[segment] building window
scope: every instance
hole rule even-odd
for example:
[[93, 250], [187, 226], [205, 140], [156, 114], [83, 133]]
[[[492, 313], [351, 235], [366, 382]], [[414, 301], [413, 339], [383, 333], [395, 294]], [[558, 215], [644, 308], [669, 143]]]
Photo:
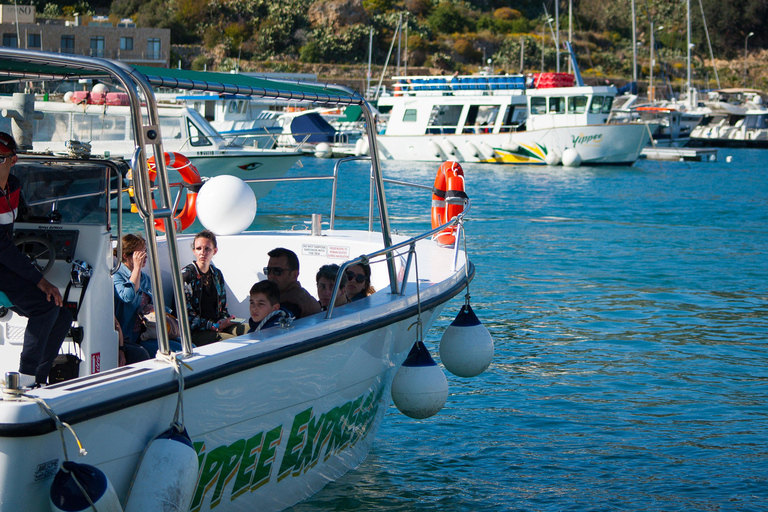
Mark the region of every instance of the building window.
[[12, 33], [4, 33], [3, 36], [2, 47], [17, 48], [18, 46], [18, 42], [17, 35]]
[[133, 50], [133, 37], [121, 37], [120, 40], [120, 50]]
[[61, 37], [60, 52], [62, 53], [75, 54], [75, 39], [74, 35], [62, 35]]
[[41, 48], [41, 35], [39, 34], [28, 34], [27, 48], [33, 49], [37, 49]]
[[92, 57], [104, 57], [104, 37], [90, 37], [90, 53]]
[[160, 51], [161, 47], [161, 42], [159, 38], [149, 38], [147, 46], [147, 59], [159, 60], [161, 57]]

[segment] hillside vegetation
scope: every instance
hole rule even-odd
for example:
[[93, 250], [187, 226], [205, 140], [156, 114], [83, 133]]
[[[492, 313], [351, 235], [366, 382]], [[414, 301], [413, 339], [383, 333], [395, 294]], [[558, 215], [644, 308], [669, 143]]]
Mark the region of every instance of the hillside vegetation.
[[[141, 26], [171, 28], [174, 47], [172, 61], [190, 69], [312, 72], [327, 80], [346, 81], [358, 88], [365, 81], [371, 40], [375, 81], [390, 52], [388, 75], [395, 74], [399, 51], [401, 68], [406, 65], [409, 73], [472, 73], [490, 62], [495, 71], [522, 72], [554, 71], [557, 64], [554, 37], [555, 1], [449, 0], [118, 0], [110, 3], [104, 0], [70, 5], [66, 1], [38, 6], [38, 11], [50, 17], [79, 13], [106, 14], [115, 19], [131, 17]], [[768, 2], [761, 0], [691, 0], [692, 73], [697, 86], [704, 88], [736, 86], [768, 88], [768, 79], [763, 48], [768, 46], [768, 34], [761, 30], [762, 20], [768, 19]], [[632, 14], [631, 1], [573, 0], [573, 42], [581, 70], [587, 80], [621, 82], [632, 79]], [[679, 91], [686, 76], [686, 0], [635, 0], [638, 77], [642, 89], [650, 72], [650, 20], [654, 21], [655, 54], [654, 81], [659, 88], [666, 82], [668, 89]], [[560, 42], [569, 38], [568, 0], [559, 2]], [[392, 43], [400, 19], [404, 26], [400, 37]], [[560, 68], [567, 69], [565, 54], [561, 55]], [[710, 54], [710, 43], [715, 59], [714, 67]]]

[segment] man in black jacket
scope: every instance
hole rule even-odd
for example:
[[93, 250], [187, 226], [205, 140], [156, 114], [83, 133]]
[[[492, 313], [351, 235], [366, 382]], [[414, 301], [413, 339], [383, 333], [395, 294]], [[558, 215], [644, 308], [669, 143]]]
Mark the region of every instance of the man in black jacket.
[[20, 360], [21, 387], [45, 385], [55, 358], [71, 326], [72, 318], [68, 310], [63, 308], [62, 296], [57, 288], [44, 278], [40, 272], [31, 262], [13, 243], [13, 229], [18, 212], [21, 192], [19, 179], [10, 173], [17, 160], [16, 152], [18, 148], [13, 137], [0, 131], [0, 289], [12, 304], [11, 310], [28, 318]]

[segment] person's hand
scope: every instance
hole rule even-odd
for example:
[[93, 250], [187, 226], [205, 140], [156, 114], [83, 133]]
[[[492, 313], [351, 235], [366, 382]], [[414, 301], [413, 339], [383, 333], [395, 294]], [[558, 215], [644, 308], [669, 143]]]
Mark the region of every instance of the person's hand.
[[133, 269], [139, 269], [143, 268], [146, 263], [147, 259], [147, 253], [144, 249], [144, 251], [134, 251], [132, 256], [133, 262]]
[[62, 307], [63, 305], [62, 297], [57, 287], [56, 287], [44, 278], [41, 278], [37, 285], [38, 288], [45, 293], [48, 301], [53, 300], [57, 306]]
[[126, 365], [127, 363], [125, 355], [123, 351], [124, 350], [119, 350], [118, 353], [118, 366], [121, 367]]
[[236, 323], [232, 321], [236, 318], [232, 315], [231, 317], [220, 320], [218, 323], [219, 326], [218, 331], [222, 331], [230, 326], [234, 325]]

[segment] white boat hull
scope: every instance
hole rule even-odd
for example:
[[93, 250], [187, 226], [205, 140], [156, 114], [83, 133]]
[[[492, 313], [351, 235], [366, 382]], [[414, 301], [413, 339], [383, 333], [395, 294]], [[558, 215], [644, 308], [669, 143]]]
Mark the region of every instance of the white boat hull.
[[[383, 290], [367, 300], [340, 307], [330, 320], [321, 314], [295, 321], [289, 330], [278, 328], [197, 348], [193, 357], [186, 359], [183, 421], [199, 455], [200, 466], [197, 486], [190, 511], [276, 511], [298, 503], [359, 464], [366, 456], [389, 405], [392, 379], [415, 341], [415, 329], [409, 329], [418, 316], [413, 270], [406, 296], [392, 295]], [[64, 421], [71, 422], [89, 455], [79, 458], [72, 435], [64, 434], [70, 458], [102, 469], [124, 503], [141, 453], [153, 436], [169, 428], [177, 402], [177, 378], [170, 366], [153, 360], [58, 384], [36, 391]], [[14, 465], [0, 465], [0, 510], [49, 511], [47, 495], [53, 476], [63, 460], [60, 434], [52, 431], [52, 423], [36, 404], [27, 402], [14, 407], [6, 402], [0, 420], [3, 454]], [[450, 272], [454, 251], [425, 240], [430, 267], [419, 270], [423, 328], [430, 328], [446, 301], [460, 292], [465, 283], [464, 271]], [[231, 311], [240, 317], [247, 309], [247, 292], [233, 276], [249, 276], [252, 269], [239, 258], [245, 242], [250, 248], [273, 246], [275, 239], [241, 236], [220, 238], [221, 253], [231, 255], [233, 269], [227, 260], [216, 260], [231, 285]], [[304, 237], [298, 241], [313, 248], [352, 246], [355, 253], [371, 240], [342, 236]], [[180, 247], [188, 247], [188, 238], [179, 240]], [[303, 259], [314, 265], [313, 256]], [[255, 261], [254, 269], [265, 262]]]
[[453, 159], [462, 162], [471, 162], [505, 164], [546, 164], [548, 155], [553, 152], [560, 158], [567, 148], [576, 149], [581, 157], [582, 165], [609, 164], [616, 165], [634, 163], [649, 140], [648, 128], [644, 125], [606, 124], [586, 126], [493, 134], [482, 134], [395, 136], [377, 135], [381, 158], [394, 160], [441, 161]]

